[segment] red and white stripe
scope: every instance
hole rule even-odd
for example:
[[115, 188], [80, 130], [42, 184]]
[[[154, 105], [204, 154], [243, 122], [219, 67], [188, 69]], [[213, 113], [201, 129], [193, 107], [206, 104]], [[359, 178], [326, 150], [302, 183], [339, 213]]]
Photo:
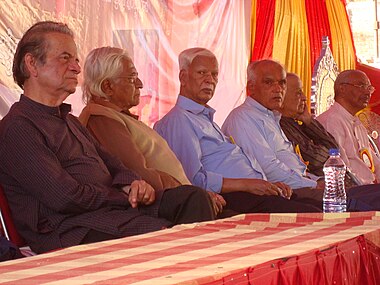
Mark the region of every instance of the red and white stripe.
[[256, 214], [242, 215], [219, 221], [177, 226], [173, 228], [147, 234], [98, 243], [73, 247], [54, 252], [18, 260], [0, 263], [0, 284], [6, 284], [200, 284], [205, 284], [269, 261], [283, 257], [299, 255], [318, 249], [322, 249], [337, 243], [351, 239], [361, 235], [367, 235], [375, 244], [380, 245], [380, 212], [364, 212], [366, 213], [322, 214]]

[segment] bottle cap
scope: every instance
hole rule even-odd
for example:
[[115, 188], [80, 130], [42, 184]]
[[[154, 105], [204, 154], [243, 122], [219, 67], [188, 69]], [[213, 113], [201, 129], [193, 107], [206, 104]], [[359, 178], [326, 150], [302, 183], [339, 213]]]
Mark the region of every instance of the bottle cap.
[[330, 157], [331, 155], [335, 156], [336, 155], [340, 155], [339, 149], [334, 148], [330, 148], [332, 149], [329, 149], [329, 153]]

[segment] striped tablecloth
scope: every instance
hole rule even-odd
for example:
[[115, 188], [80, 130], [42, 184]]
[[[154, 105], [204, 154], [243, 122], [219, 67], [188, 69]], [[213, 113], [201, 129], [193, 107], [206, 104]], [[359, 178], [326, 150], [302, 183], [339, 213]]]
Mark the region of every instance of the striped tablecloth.
[[217, 281], [235, 274], [245, 274], [245, 270], [278, 258], [301, 255], [318, 249], [322, 250], [339, 243], [358, 237], [363, 236], [377, 246], [380, 246], [380, 212], [366, 212], [362, 213], [326, 214], [257, 214], [241, 215], [219, 221], [177, 226], [173, 228], [147, 234], [87, 245], [76, 246], [54, 252], [12, 261], [0, 263], [0, 284], [156, 284], [224, 284]]

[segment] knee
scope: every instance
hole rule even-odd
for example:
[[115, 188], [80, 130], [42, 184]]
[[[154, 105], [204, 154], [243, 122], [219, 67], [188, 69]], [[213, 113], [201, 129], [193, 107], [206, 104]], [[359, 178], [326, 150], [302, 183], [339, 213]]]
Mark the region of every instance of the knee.
[[188, 196], [187, 202], [189, 206], [193, 209], [197, 209], [201, 212], [209, 212], [213, 214], [207, 219], [214, 219], [215, 215], [213, 209], [213, 205], [210, 196], [207, 191], [201, 188], [194, 186], [188, 186], [190, 187], [186, 190], [190, 192]]
[[187, 189], [186, 190], [191, 192], [191, 194], [189, 195], [191, 199], [193, 199], [202, 203], [209, 204], [211, 203], [210, 197], [207, 191], [201, 188], [195, 186], [189, 185]]

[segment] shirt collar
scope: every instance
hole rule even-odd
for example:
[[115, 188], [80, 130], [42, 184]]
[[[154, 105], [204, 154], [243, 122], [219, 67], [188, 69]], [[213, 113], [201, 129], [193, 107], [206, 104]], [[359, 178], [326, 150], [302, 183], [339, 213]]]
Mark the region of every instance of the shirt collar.
[[22, 94], [20, 98], [20, 103], [27, 105], [28, 107], [35, 108], [44, 113], [48, 114], [65, 119], [67, 115], [67, 114], [71, 112], [71, 105], [66, 103], [62, 103], [61, 105], [54, 107], [45, 105], [35, 101], [26, 96]]
[[349, 121], [356, 122], [361, 120], [356, 116], [354, 116], [345, 109], [342, 105], [337, 102], [333, 102], [335, 103], [329, 108], [334, 108], [347, 120], [351, 120]]
[[194, 114], [201, 114], [201, 113], [205, 115], [212, 121], [213, 121], [213, 117], [216, 111], [216, 110], [209, 106], [204, 106], [188, 98], [181, 95], [179, 95], [177, 99], [176, 105], [187, 111], [188, 111]]
[[245, 104], [248, 106], [257, 110], [264, 115], [272, 117], [278, 121], [281, 119], [281, 113], [275, 110], [272, 110], [274, 111], [268, 109], [251, 97], [249, 95], [246, 99], [244, 104]]
[[91, 100], [91, 103], [98, 104], [105, 107], [115, 110], [115, 111], [123, 113], [137, 120], [138, 120], [139, 116], [137, 115], [132, 114], [129, 110], [130, 109], [123, 109], [116, 105], [102, 98], [97, 97], [93, 97]]

